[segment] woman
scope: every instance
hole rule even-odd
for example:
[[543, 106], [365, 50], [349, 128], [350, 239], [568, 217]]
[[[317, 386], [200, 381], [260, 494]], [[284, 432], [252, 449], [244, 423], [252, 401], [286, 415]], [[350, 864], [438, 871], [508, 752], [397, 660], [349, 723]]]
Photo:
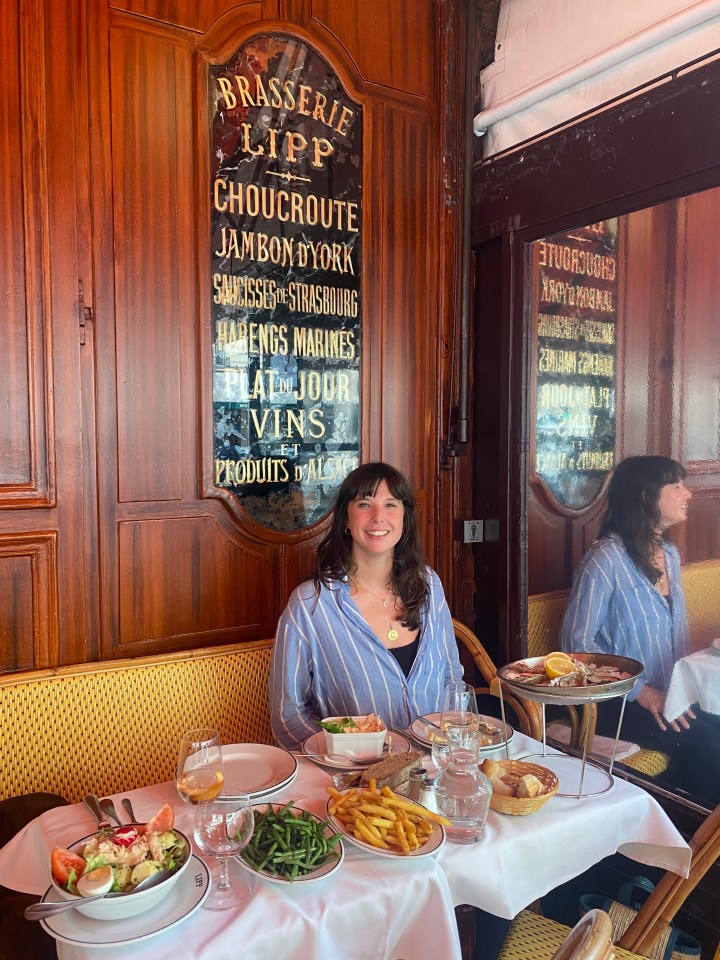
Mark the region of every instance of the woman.
[[[607, 508], [598, 539], [593, 543], [577, 569], [563, 625], [562, 646], [566, 651], [617, 654], [641, 661], [645, 668], [628, 697], [622, 727], [623, 737], [645, 747], [661, 751], [671, 758], [665, 779], [699, 797], [715, 799], [718, 791], [718, 774], [708, 772], [708, 751], [720, 748], [717, 728], [690, 710], [668, 724], [663, 715], [665, 698], [675, 661], [691, 652], [678, 551], [667, 539], [668, 528], [686, 520], [691, 491], [684, 485], [685, 471], [680, 463], [662, 456], [632, 456], [618, 464], [609, 484]], [[621, 698], [599, 705], [597, 732], [615, 736]]]
[[272, 662], [269, 693], [273, 733], [280, 745], [295, 749], [319, 729], [318, 720], [328, 716], [378, 714], [389, 727], [406, 728], [416, 716], [440, 709], [445, 681], [463, 676], [450, 614], [438, 576], [424, 563], [414, 513], [414, 499], [404, 476], [386, 463], [375, 462], [362, 465], [348, 475], [338, 491], [330, 530], [319, 546], [317, 574], [294, 591], [278, 624]]

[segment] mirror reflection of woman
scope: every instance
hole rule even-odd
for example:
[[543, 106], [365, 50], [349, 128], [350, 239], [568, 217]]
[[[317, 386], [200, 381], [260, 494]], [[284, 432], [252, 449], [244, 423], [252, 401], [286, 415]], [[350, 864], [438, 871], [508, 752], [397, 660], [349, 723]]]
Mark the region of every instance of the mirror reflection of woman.
[[318, 568], [314, 579], [301, 584], [292, 594], [277, 627], [269, 690], [273, 732], [280, 745], [295, 749], [319, 729], [318, 721], [328, 716], [378, 714], [388, 727], [405, 728], [419, 715], [440, 710], [445, 681], [462, 676], [451, 618], [438, 575], [426, 565], [421, 551], [414, 510], [415, 500], [405, 478], [390, 465], [375, 461], [359, 467], [346, 477], [337, 495], [331, 527], [318, 548]]
[[[684, 594], [681, 587], [679, 553], [666, 534], [673, 525], [685, 522], [692, 494], [685, 484], [685, 470], [679, 462], [661, 456], [633, 456], [617, 465], [609, 484], [607, 508], [598, 537], [577, 567], [563, 625], [562, 646], [567, 651], [615, 654], [639, 660], [646, 667], [628, 697], [622, 727], [622, 738], [668, 755], [669, 767], [661, 777], [696, 797], [718, 803], [720, 784], [717, 762], [708, 770], [709, 757], [720, 757], [720, 729], [711, 718], [690, 709], [670, 723], [663, 716], [666, 693], [676, 660], [691, 653]], [[615, 736], [621, 699], [599, 705], [597, 733]]]

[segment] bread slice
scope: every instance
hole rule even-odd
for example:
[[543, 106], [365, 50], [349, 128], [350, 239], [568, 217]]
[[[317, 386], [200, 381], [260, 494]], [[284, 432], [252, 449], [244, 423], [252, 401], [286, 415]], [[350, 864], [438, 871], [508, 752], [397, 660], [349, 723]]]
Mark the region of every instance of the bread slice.
[[535, 797], [544, 792], [544, 787], [541, 781], [533, 774], [526, 774], [519, 779], [517, 787], [517, 798], [528, 798]]
[[490, 780], [502, 776], [502, 767], [500, 763], [490, 758], [485, 758], [480, 766], [482, 771]]
[[371, 779], [375, 779], [377, 787], [387, 786], [397, 792], [399, 788], [408, 783], [410, 770], [418, 765], [422, 755], [416, 751], [401, 754], [392, 754], [366, 768], [362, 773], [361, 782], [361, 787], [367, 787]]

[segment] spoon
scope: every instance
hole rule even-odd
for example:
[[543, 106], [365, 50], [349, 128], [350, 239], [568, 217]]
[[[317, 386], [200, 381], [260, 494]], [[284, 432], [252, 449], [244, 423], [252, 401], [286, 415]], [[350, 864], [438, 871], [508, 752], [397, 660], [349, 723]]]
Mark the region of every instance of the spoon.
[[122, 825], [122, 822], [118, 815], [113, 803], [109, 798], [100, 800], [99, 804], [101, 809], [105, 814], [113, 819], [118, 825]]
[[79, 897], [71, 901], [53, 902], [38, 902], [27, 907], [24, 912], [25, 918], [29, 920], [39, 920], [90, 903], [110, 897], [113, 899], [117, 897], [129, 896], [155, 886], [167, 878], [171, 871], [167, 870], [161, 870], [147, 877], [131, 890], [126, 892], [112, 894], [108, 893], [89, 897]]
[[133, 808], [131, 802], [128, 798], [123, 798], [121, 801], [123, 807], [130, 817], [132, 823], [139, 823], [135, 816]]

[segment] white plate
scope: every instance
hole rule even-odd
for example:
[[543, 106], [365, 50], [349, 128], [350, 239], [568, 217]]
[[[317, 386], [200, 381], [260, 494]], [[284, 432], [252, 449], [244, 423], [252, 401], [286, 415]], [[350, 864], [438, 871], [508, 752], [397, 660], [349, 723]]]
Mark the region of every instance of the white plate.
[[222, 746], [224, 774], [224, 793], [229, 795], [248, 794], [252, 800], [264, 797], [291, 784], [297, 774], [298, 766], [296, 758], [284, 749], [274, 746], [263, 744], [246, 743]]
[[[120, 946], [146, 940], [182, 922], [198, 909], [205, 899], [210, 889], [210, 875], [207, 867], [197, 856], [192, 855], [190, 864], [175, 886], [158, 908], [121, 920], [99, 920], [88, 918], [73, 909], [40, 921], [42, 927], [56, 940], [79, 946], [91, 946], [95, 948]], [[50, 886], [43, 896], [42, 902], [61, 902], [61, 896]]]
[[[336, 768], [346, 770], [368, 766], [381, 760], [386, 754], [380, 757], [367, 759], [335, 759], [324, 754], [326, 747], [325, 734], [321, 731], [308, 737], [302, 745], [303, 753], [320, 766]], [[409, 752], [411, 748], [410, 742], [405, 735], [395, 730], [389, 730], [388, 733], [391, 738], [390, 754], [403, 754]]]
[[[258, 870], [249, 863], [245, 861], [241, 853], [237, 858], [241, 865], [250, 872], [269, 881], [282, 884], [300, 885], [306, 883], [319, 881], [333, 873], [339, 868], [344, 858], [344, 847], [341, 839], [335, 848], [339, 854], [338, 858], [331, 860], [312, 871], [302, 875], [291, 881], [283, 877], [274, 874], [267, 870]], [[293, 806], [293, 811], [309, 813], [314, 820], [319, 823], [324, 822], [321, 818], [299, 806]], [[267, 811], [269, 804], [253, 804], [253, 810], [261, 813]], [[327, 825], [326, 830], [326, 836], [333, 836], [337, 831]], [[285, 804], [277, 803], [273, 809], [281, 809]]]
[[425, 858], [433, 855], [445, 844], [445, 831], [442, 825], [434, 823], [434, 828], [426, 843], [420, 849], [411, 851], [407, 855], [395, 850], [378, 847], [357, 838], [351, 833], [345, 823], [335, 816], [329, 813], [329, 809], [333, 802], [331, 798], [327, 804], [328, 817], [337, 832], [342, 832], [347, 841], [363, 849], [381, 857], [405, 861]]
[[[503, 737], [503, 723], [501, 719], [485, 715], [478, 715], [480, 719], [499, 728], [501, 732], [496, 735], [482, 735], [492, 742], [480, 746], [480, 753], [489, 752], [497, 749], [513, 739], [514, 731], [510, 724], [504, 723], [505, 735]], [[432, 746], [430, 735], [434, 728], [424, 721], [428, 720], [439, 726], [441, 713], [432, 713], [415, 719], [411, 725], [410, 732], [417, 741], [428, 748]]]

